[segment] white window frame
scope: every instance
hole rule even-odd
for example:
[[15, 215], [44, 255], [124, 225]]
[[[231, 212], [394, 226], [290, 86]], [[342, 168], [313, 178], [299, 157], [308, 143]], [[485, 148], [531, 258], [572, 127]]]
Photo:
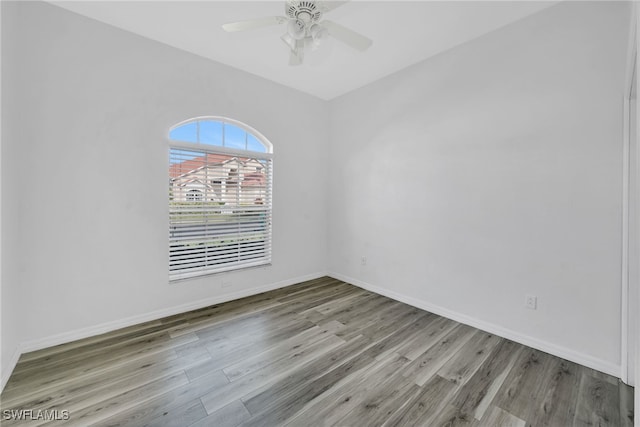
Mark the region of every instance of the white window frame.
[[[272, 234], [272, 217], [273, 147], [270, 141], [259, 132], [251, 127], [239, 121], [219, 116], [200, 116], [183, 121], [171, 127], [167, 137], [169, 150], [169, 158], [174, 150], [187, 150], [205, 154], [216, 154], [236, 157], [246, 159], [256, 159], [266, 162], [266, 193], [259, 210], [264, 214], [265, 228], [263, 233], [265, 239], [264, 256], [254, 260], [242, 260], [243, 251], [239, 245], [238, 252], [238, 261], [221, 264], [210, 264], [210, 259], [205, 254], [203, 265], [176, 270], [175, 264], [178, 257], [175, 250], [176, 239], [174, 231], [177, 223], [172, 220], [179, 209], [175, 208], [170, 197], [168, 200], [169, 204], [169, 281], [171, 282], [225, 272], [270, 265], [271, 261]], [[176, 140], [168, 137], [174, 129], [187, 124], [204, 120], [222, 122], [224, 140], [224, 124], [228, 124], [238, 127], [254, 137], [265, 147], [266, 152], [259, 152]], [[211, 240], [211, 235], [203, 235], [201, 240]], [[212, 215], [204, 219], [205, 223], [216, 215]], [[237, 208], [239, 218], [244, 212]], [[241, 233], [241, 223], [239, 219], [238, 233]], [[248, 205], [247, 210], [253, 206]], [[171, 159], [168, 166], [171, 167]], [[170, 175], [170, 184], [172, 179]]]

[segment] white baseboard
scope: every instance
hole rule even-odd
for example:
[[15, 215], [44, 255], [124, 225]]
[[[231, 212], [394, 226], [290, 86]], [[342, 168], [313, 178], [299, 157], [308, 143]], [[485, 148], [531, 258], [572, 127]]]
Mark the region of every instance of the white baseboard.
[[242, 290], [237, 292], [213, 297], [192, 302], [122, 319], [72, 331], [40, 339], [23, 342], [20, 348], [21, 353], [39, 350], [112, 331], [126, 327], [202, 308], [212, 305], [226, 302], [250, 296], [284, 287], [325, 276], [327, 272], [318, 272], [316, 273], [294, 278], [270, 284]]
[[0, 393], [2, 392], [15, 367], [16, 366], [21, 355], [22, 354], [19, 347], [15, 349], [15, 350], [7, 366], [1, 366], [2, 372], [0, 372]]
[[622, 367], [545, 341], [530, 337], [504, 327], [480, 320], [415, 298], [404, 295], [334, 272], [318, 272], [316, 273], [285, 280], [267, 285], [246, 289], [233, 293], [197, 301], [126, 318], [41, 339], [24, 342], [19, 345], [9, 363], [0, 374], [0, 393], [3, 389], [18, 361], [21, 354], [93, 336], [145, 322], [159, 319], [165, 317], [277, 289], [302, 282], [319, 278], [327, 275], [336, 279], [344, 281], [370, 291], [476, 328], [486, 331], [522, 344], [597, 370], [619, 378]]
[[20, 343], [6, 371], [1, 373], [1, 392], [14, 369], [21, 354], [46, 348], [93, 336], [142, 323], [206, 307], [211, 305], [218, 304], [254, 295], [326, 276], [326, 272], [318, 272], [311, 274], [297, 277], [270, 284], [242, 290], [237, 292], [200, 300], [151, 312], [72, 331], [63, 333], [40, 339], [27, 341]]
[[357, 286], [375, 293], [395, 300], [476, 328], [562, 358], [613, 376], [619, 378], [621, 374], [621, 366], [616, 364], [605, 361], [559, 345], [525, 335], [516, 331], [457, 312], [433, 304], [426, 301], [411, 297], [334, 272], [328, 272], [327, 275], [334, 278]]

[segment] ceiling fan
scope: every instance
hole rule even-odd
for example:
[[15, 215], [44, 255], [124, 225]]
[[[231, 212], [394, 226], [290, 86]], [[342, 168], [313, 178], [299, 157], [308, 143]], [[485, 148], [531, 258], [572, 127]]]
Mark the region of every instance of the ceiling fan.
[[364, 51], [371, 46], [372, 40], [341, 25], [329, 20], [322, 20], [323, 15], [348, 1], [297, 0], [285, 0], [285, 16], [273, 16], [224, 24], [222, 28], [228, 32], [244, 31], [274, 25], [286, 24], [286, 33], [280, 37], [290, 49], [289, 65], [300, 65], [303, 61], [305, 48], [310, 45], [314, 51], [325, 37], [331, 36], [359, 51]]

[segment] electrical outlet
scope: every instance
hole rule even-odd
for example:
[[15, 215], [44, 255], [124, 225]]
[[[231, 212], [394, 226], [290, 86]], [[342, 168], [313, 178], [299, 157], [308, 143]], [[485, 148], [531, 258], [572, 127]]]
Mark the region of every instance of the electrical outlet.
[[361, 265], [363, 266], [367, 265], [367, 260], [366, 256], [362, 256], [361, 259]]
[[534, 310], [538, 309], [537, 308], [537, 297], [532, 295], [526, 295], [525, 298], [525, 304], [526, 308]]

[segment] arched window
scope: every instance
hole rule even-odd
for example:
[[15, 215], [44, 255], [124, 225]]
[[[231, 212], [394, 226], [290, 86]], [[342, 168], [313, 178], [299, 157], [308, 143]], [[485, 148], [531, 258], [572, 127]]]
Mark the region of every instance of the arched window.
[[271, 259], [272, 145], [263, 135], [248, 126], [230, 119], [218, 117], [199, 117], [182, 122], [172, 127], [169, 132], [169, 210], [170, 214], [169, 233], [169, 277], [173, 280], [261, 265], [269, 264]]

